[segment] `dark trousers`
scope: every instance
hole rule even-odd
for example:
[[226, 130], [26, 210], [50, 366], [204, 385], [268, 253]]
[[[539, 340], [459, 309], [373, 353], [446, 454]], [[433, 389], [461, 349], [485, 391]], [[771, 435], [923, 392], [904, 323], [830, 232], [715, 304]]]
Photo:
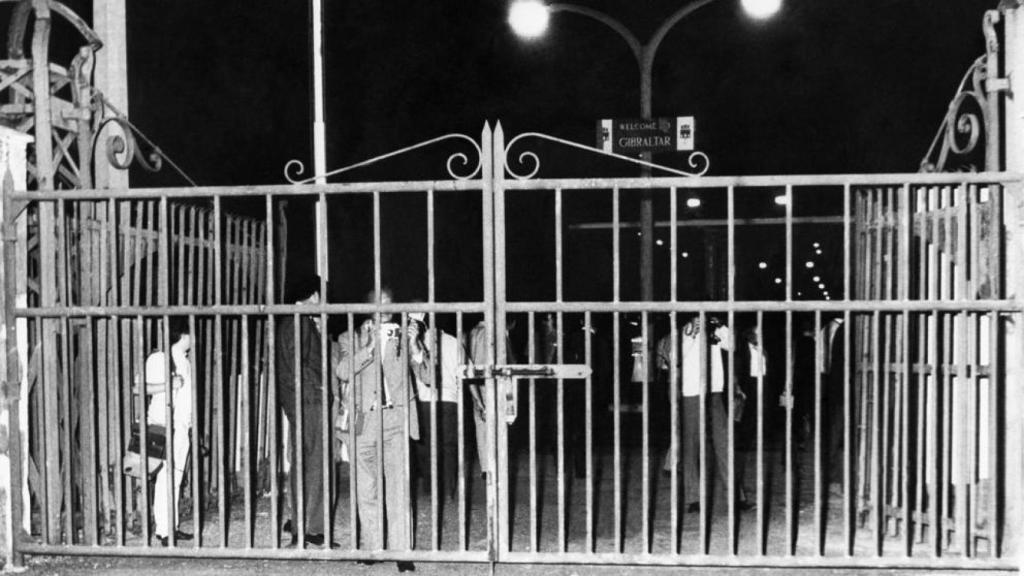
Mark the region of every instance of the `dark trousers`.
[[[700, 432], [700, 396], [684, 396], [682, 415], [682, 459], [684, 490], [684, 502], [689, 503], [699, 502], [700, 494], [700, 445], [702, 438]], [[706, 452], [709, 459], [706, 475], [712, 481], [716, 470], [724, 486], [728, 486], [728, 422], [725, 410], [723, 393], [710, 393], [706, 407], [705, 420], [707, 427], [705, 432]], [[740, 500], [745, 499], [742, 483], [742, 478], [738, 476], [736, 482]]]
[[458, 457], [457, 452], [457, 416], [458, 404], [454, 402], [437, 401], [437, 462], [432, 463], [431, 454], [435, 425], [431, 418], [431, 402], [418, 401], [417, 405], [420, 428], [420, 439], [415, 445], [417, 468], [417, 473], [420, 479], [421, 490], [430, 490], [431, 480], [435, 469], [439, 474], [439, 491], [441, 495], [453, 496], [457, 490]]
[[825, 453], [825, 464], [827, 468], [827, 482], [843, 482], [845, 438], [844, 440], [845, 420], [845, 402], [843, 384], [841, 378], [831, 379], [823, 383], [823, 409], [825, 420], [823, 428]]
[[[296, 415], [294, 398], [279, 394], [282, 409], [290, 421], [292, 442], [301, 447], [304, 514], [305, 523], [304, 528], [306, 534], [324, 534], [324, 521], [323, 506], [324, 498], [322, 424], [322, 406], [319, 394], [312, 394], [316, 399], [307, 396], [302, 409], [302, 431], [301, 436], [296, 430]], [[298, 516], [296, 503], [298, 474], [297, 462], [299, 457], [297, 449], [292, 461], [289, 499], [294, 520]], [[293, 530], [298, 530], [297, 523], [293, 523]]]

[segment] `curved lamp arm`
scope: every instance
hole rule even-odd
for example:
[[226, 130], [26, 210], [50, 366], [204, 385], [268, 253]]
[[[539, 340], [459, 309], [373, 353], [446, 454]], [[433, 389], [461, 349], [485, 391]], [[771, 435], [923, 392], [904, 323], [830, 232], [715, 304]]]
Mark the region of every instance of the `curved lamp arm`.
[[[612, 29], [624, 39], [635, 57], [638, 65], [643, 66], [644, 52], [644, 47], [635, 35], [619, 21], [604, 13], [587, 7], [571, 4], [556, 3], [549, 6], [550, 14], [561, 11], [574, 13], [586, 16], [603, 24]], [[700, 0], [704, 3], [709, 2], [714, 0]]]
[[701, 8], [718, 0], [698, 0], [680, 8], [662, 23], [643, 47], [643, 56], [641, 60], [641, 67], [649, 71], [653, 64], [654, 57], [662, 41], [669, 31], [679, 22]]

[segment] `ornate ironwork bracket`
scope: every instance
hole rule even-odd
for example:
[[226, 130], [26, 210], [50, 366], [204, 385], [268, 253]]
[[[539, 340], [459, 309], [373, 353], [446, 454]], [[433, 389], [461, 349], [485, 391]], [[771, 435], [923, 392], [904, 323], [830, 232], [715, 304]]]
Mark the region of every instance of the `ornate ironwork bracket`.
[[283, 175], [288, 182], [299, 185], [310, 184], [321, 178], [327, 178], [380, 162], [386, 159], [400, 155], [447, 140], [461, 140], [471, 144], [477, 155], [477, 161], [471, 172], [462, 175], [457, 171], [471, 166], [471, 159], [466, 153], [458, 152], [451, 154], [446, 161], [446, 169], [451, 178], [457, 180], [469, 180], [475, 177], [480, 173], [482, 166], [482, 152], [480, 144], [468, 135], [457, 133], [450, 133], [437, 137], [353, 164], [332, 170], [322, 174], [302, 178], [306, 169], [304, 163], [297, 159], [292, 159], [285, 164]]
[[[686, 160], [693, 171], [686, 171], [606, 151], [572, 141], [537, 132], [528, 132], [516, 136], [509, 141], [504, 150], [506, 159], [510, 157], [510, 150], [521, 140], [528, 138], [535, 138], [548, 141], [632, 163], [679, 176], [696, 177], [706, 174], [710, 167], [710, 160], [705, 153], [698, 151], [692, 151]], [[536, 153], [527, 150], [520, 153], [516, 158], [517, 165], [525, 167], [532, 164], [532, 169], [525, 173], [517, 172], [510, 163], [506, 162], [505, 171], [513, 178], [520, 180], [526, 180], [534, 177], [540, 170], [540, 159]]]
[[[948, 170], [951, 155], [968, 160], [970, 155], [975, 151], [985, 129], [989, 126], [988, 121], [986, 94], [984, 88], [986, 76], [986, 56], [980, 56], [970, 67], [961, 81], [957, 93], [950, 103], [945, 116], [929, 148], [920, 165], [920, 172], [939, 172]], [[969, 162], [957, 167], [959, 171], [977, 171], [978, 167], [975, 163]]]

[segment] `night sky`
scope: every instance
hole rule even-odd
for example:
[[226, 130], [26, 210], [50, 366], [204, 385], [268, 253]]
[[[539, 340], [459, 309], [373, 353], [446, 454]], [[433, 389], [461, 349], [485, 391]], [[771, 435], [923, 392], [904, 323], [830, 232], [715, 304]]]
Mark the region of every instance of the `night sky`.
[[[995, 0], [784, 0], [782, 11], [768, 22], [753, 22], [744, 15], [737, 0], [721, 0], [698, 11], [671, 31], [659, 49], [654, 66], [654, 115], [697, 117], [697, 148], [711, 156], [710, 175], [889, 172], [915, 172], [966, 69], [984, 50], [980, 19]], [[326, 1], [325, 29], [328, 165], [336, 168], [452, 131], [478, 138], [484, 121], [501, 121], [507, 134], [538, 131], [592, 145], [597, 118], [639, 116], [639, 70], [624, 42], [608, 28], [575, 14], [555, 14], [546, 38], [528, 44], [516, 38], [505, 22], [508, 1], [389, 0], [356, 2]], [[129, 3], [128, 31], [130, 118], [201, 185], [280, 184], [286, 161], [300, 158], [311, 168], [311, 102], [309, 6], [301, 2], [150, 1]], [[332, 269], [349, 271], [346, 283], [332, 276], [332, 292], [345, 299], [358, 298], [372, 279], [366, 220], [370, 202], [354, 200], [331, 205], [332, 248]], [[413, 210], [384, 205], [389, 231], [385, 239], [386, 277], [422, 276], [424, 252], [408, 239], [422, 236], [422, 198]], [[347, 180], [446, 179], [443, 160], [454, 149], [446, 148], [433, 153], [415, 154], [345, 176]], [[577, 0], [618, 18], [643, 40], [681, 4], [664, 0], [637, 2]], [[479, 237], [478, 200], [452, 197], [437, 242], [463, 252], [463, 235]], [[540, 176], [634, 175], [636, 168], [577, 156], [549, 156]], [[477, 297], [479, 282], [461, 265], [438, 271], [439, 292], [454, 300]], [[133, 186], [180, 186], [186, 183], [170, 169], [154, 175], [134, 169]], [[310, 232], [308, 205], [292, 203], [293, 233]], [[550, 269], [551, 255], [520, 253], [510, 244], [510, 264], [539, 262]], [[544, 227], [549, 221], [530, 216], [545, 207], [526, 204], [509, 211]], [[655, 161], [681, 167], [684, 158], [662, 153]], [[68, 2], [69, 6], [89, 19], [88, 2]], [[403, 297], [426, 297], [419, 280]], [[547, 288], [523, 297], [548, 297]], [[295, 270], [312, 264], [294, 259]], [[519, 236], [532, 238], [528, 226]]]

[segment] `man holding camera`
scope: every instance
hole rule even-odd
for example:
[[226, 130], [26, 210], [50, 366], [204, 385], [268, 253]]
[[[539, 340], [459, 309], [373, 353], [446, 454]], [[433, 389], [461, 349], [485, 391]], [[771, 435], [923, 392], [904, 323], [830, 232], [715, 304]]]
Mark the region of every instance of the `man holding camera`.
[[[711, 436], [709, 455], [724, 485], [728, 486], [728, 460], [727, 427], [731, 425], [725, 412], [723, 391], [725, 381], [723, 351], [730, 351], [733, 347], [731, 331], [715, 317], [706, 317], [706, 329], [702, 324], [701, 317], [697, 316], [684, 324], [678, 336], [679, 349], [673, 359], [672, 334], [667, 335], [660, 340], [657, 349], [658, 368], [668, 373], [675, 359], [677, 377], [681, 379], [680, 388], [682, 399], [682, 436], [681, 440], [684, 495], [688, 513], [700, 511], [700, 448], [706, 430]], [[711, 428], [701, 430], [700, 408], [706, 392], [705, 377], [710, 387], [705, 423]], [[747, 502], [742, 486], [739, 486], [739, 510], [747, 510], [753, 506]], [[676, 465], [677, 455], [670, 453], [666, 459], [666, 469], [670, 471]]]
[[[381, 313], [379, 326], [372, 317], [364, 319], [353, 334], [351, 329], [340, 336], [340, 361], [335, 368], [336, 375], [353, 395], [354, 407], [351, 425], [354, 435], [356, 458], [354, 468], [357, 490], [358, 514], [362, 529], [364, 549], [375, 550], [385, 549], [385, 532], [388, 550], [407, 550], [411, 548], [408, 502], [408, 481], [405, 464], [409, 443], [405, 433], [407, 424], [409, 438], [419, 439], [417, 410], [409, 408], [414, 395], [411, 386], [413, 378], [409, 374], [412, 355], [402, 348], [408, 346], [408, 337], [401, 333], [400, 325], [391, 321], [391, 314]], [[378, 297], [373, 291], [368, 295], [367, 303], [391, 304], [392, 294], [385, 288]], [[378, 449], [383, 454], [383, 479], [378, 476]], [[382, 489], [384, 493], [384, 518], [380, 516], [379, 501]]]

